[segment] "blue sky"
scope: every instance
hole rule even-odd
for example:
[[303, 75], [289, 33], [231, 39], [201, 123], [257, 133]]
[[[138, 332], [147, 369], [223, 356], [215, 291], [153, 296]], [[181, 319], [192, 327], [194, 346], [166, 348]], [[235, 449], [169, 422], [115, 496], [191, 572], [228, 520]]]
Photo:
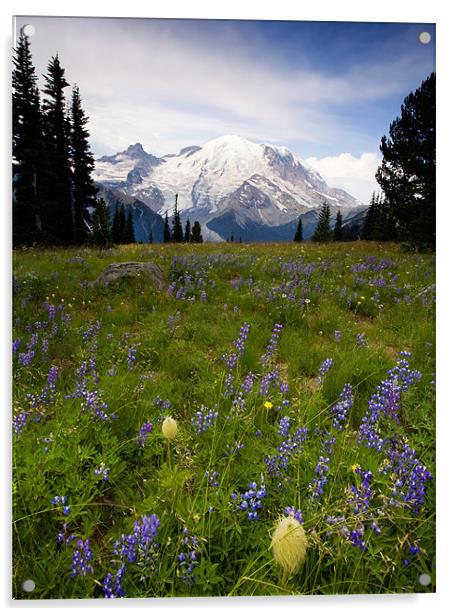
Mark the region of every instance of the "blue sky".
[[[375, 186], [374, 174], [380, 159], [378, 142], [400, 110], [404, 97], [421, 83], [435, 67], [435, 27], [428, 24], [313, 22], [109, 19], [24, 17], [17, 20], [17, 29], [28, 22], [37, 29], [31, 40], [34, 61], [39, 74], [44, 74], [49, 57], [58, 52], [69, 82], [79, 85], [85, 109], [89, 115], [92, 146], [95, 155], [109, 154], [125, 149], [128, 144], [140, 141], [148, 151], [161, 155], [226, 134], [239, 134], [254, 141], [285, 145], [320, 171], [331, 185], [343, 187], [366, 202]], [[418, 36], [423, 30], [432, 34], [432, 41], [426, 45], [419, 43]]]

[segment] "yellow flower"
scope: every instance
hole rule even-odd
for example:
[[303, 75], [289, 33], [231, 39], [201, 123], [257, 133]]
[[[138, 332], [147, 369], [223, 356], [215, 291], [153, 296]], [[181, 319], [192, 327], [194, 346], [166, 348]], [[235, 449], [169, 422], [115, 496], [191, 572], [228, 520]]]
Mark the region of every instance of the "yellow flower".
[[361, 300], [365, 300], [366, 299], [365, 296], [361, 296], [360, 298]]
[[171, 417], [166, 417], [162, 424], [162, 432], [164, 436], [168, 440], [173, 440], [175, 437], [178, 429], [177, 422]]
[[269, 401], [266, 401], [264, 404], [265, 409], [269, 410], [273, 408], [273, 404]]
[[351, 468], [351, 470], [355, 473], [360, 470], [361, 470], [361, 468], [359, 464], [353, 464]]
[[360, 301], [358, 301], [357, 304], [359, 305], [363, 302]]
[[287, 575], [296, 572], [305, 561], [308, 543], [304, 529], [300, 522], [292, 516], [283, 517], [279, 520], [272, 536], [272, 545], [274, 557], [277, 563]]

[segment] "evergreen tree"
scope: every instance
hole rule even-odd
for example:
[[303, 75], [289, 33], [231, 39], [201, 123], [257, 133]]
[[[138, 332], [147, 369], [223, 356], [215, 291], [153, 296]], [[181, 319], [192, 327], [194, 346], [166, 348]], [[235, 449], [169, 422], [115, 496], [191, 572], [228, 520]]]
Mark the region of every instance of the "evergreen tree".
[[346, 225], [343, 229], [343, 240], [346, 241], [355, 241], [359, 239], [360, 237], [360, 227], [358, 223], [354, 221], [354, 223]]
[[136, 242], [134, 227], [134, 222], [133, 211], [134, 210], [130, 209], [127, 216], [126, 221], [124, 236], [124, 244], [131, 244]]
[[111, 246], [112, 240], [111, 228], [108, 209], [103, 198], [96, 200], [95, 205], [95, 209], [93, 214], [92, 229], [92, 239], [95, 244], [100, 247], [107, 248]]
[[191, 241], [194, 243], [201, 243], [203, 242], [203, 238], [201, 232], [201, 227], [199, 222], [195, 221], [193, 224], [191, 234]]
[[120, 229], [119, 222], [120, 224], [119, 217], [119, 202], [117, 201], [115, 205], [114, 213], [112, 219], [112, 242], [115, 244], [119, 244], [121, 241]]
[[73, 176], [74, 218], [74, 239], [76, 243], [81, 243], [86, 239], [88, 231], [88, 225], [90, 218], [88, 208], [94, 206], [97, 190], [94, 186], [91, 176], [94, 169], [94, 159], [89, 146], [89, 134], [86, 128], [88, 119], [82, 108], [78, 86], [73, 89], [71, 105], [70, 130], [71, 157]]
[[168, 243], [171, 241], [171, 237], [169, 223], [168, 217], [168, 213], [166, 210], [164, 222], [163, 237], [163, 241], [164, 243]]
[[38, 192], [39, 188], [39, 174], [41, 134], [41, 118], [39, 92], [37, 86], [37, 77], [32, 62], [29, 40], [24, 34], [20, 36], [14, 55], [12, 80], [13, 92], [12, 106], [13, 116], [13, 218], [13, 245], [19, 245], [30, 244], [41, 238], [42, 226]]
[[233, 232], [230, 237], [230, 242], [233, 243], [234, 241], [234, 237]]
[[120, 205], [118, 221], [118, 236], [119, 238], [118, 243], [122, 244], [127, 242], [126, 241], [126, 221], [125, 208], [123, 203], [120, 204]]
[[186, 222], [184, 236], [184, 242], [190, 242], [191, 238], [191, 227], [189, 217]]
[[372, 240], [375, 232], [378, 214], [378, 198], [374, 191], [371, 200], [366, 215], [364, 219], [363, 226], [361, 231], [361, 235], [362, 239], [367, 240]]
[[66, 115], [64, 89], [69, 85], [65, 78], [65, 73], [57, 55], [52, 57], [48, 65], [43, 92], [46, 96], [43, 102], [43, 165], [41, 185], [41, 192], [43, 209], [42, 214], [43, 224], [48, 232], [49, 241], [60, 243], [71, 243], [74, 239], [74, 208], [68, 142], [68, 123]]
[[426, 246], [435, 247], [435, 167], [436, 163], [435, 146], [435, 98], [436, 82], [435, 73], [432, 73], [415, 92], [409, 93], [401, 107], [401, 116], [390, 124], [389, 137], [383, 136], [379, 147], [384, 157], [375, 177], [384, 193], [393, 217], [396, 221], [400, 239], [409, 240], [416, 246], [421, 247]]
[[293, 241], [299, 243], [303, 241], [303, 231], [302, 222], [301, 218], [299, 218], [296, 231], [295, 234], [294, 239]]
[[342, 215], [340, 211], [340, 210], [337, 212], [335, 225], [333, 233], [333, 240], [336, 241], [343, 241], [343, 229], [342, 225], [343, 225]]
[[172, 229], [172, 241], [179, 243], [183, 242], [183, 232], [180, 215], [178, 209], [177, 205], [178, 199], [178, 194], [176, 194], [175, 199], [174, 212], [173, 216]]
[[151, 244], [153, 243], [153, 236], [151, 228], [149, 234], [148, 239], [148, 243]]
[[319, 213], [319, 219], [315, 230], [313, 235], [312, 240], [322, 242], [331, 240], [332, 236], [332, 232], [330, 226], [330, 221], [331, 217], [329, 205], [325, 202], [322, 207]]

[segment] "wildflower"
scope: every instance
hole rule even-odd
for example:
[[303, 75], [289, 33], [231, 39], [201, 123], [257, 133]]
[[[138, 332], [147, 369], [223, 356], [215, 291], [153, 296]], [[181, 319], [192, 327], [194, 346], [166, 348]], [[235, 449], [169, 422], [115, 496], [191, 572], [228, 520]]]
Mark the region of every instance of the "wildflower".
[[353, 472], [358, 474], [361, 470], [361, 468], [359, 464], [353, 464], [351, 468], [351, 469]]
[[353, 403], [353, 396], [351, 384], [346, 383], [340, 395], [339, 400], [330, 410], [330, 414], [334, 416], [333, 419], [333, 427], [341, 432], [344, 426], [343, 425], [346, 421], [348, 413], [352, 407]]
[[77, 575], [81, 575], [85, 577], [87, 573], [93, 573], [93, 568], [90, 563], [92, 555], [90, 544], [90, 540], [86, 539], [85, 541], [81, 540], [77, 541], [77, 548], [73, 554], [72, 577], [76, 577]]
[[203, 433], [207, 431], [215, 422], [218, 416], [218, 412], [212, 409], [208, 409], [202, 404], [200, 408], [196, 413], [191, 422], [195, 429], [198, 436]]
[[106, 467], [105, 463], [103, 462], [100, 467], [94, 470], [94, 474], [97, 476], [102, 476], [103, 481], [107, 481], [109, 480], [109, 476], [110, 468]]
[[153, 426], [151, 422], [145, 422], [141, 427], [139, 431], [139, 434], [136, 441], [138, 445], [144, 447], [146, 441], [149, 434], [152, 430]]
[[289, 506], [284, 509], [284, 513], [286, 516], [290, 516], [294, 518], [301, 524], [302, 524], [304, 520], [303, 517], [302, 513], [300, 509], [296, 509], [292, 506]]
[[305, 561], [308, 543], [304, 529], [301, 523], [294, 517], [290, 515], [280, 519], [277, 524], [273, 534], [271, 544], [273, 549], [273, 553], [276, 563], [283, 569], [284, 575], [288, 576], [296, 572]]
[[165, 438], [170, 441], [174, 439], [177, 433], [178, 428], [177, 423], [172, 417], [169, 416], [165, 418], [162, 424], [162, 432]]
[[264, 408], [267, 410], [271, 410], [273, 408], [273, 404], [269, 401], [266, 401], [264, 404]]
[[258, 511], [262, 508], [262, 500], [267, 494], [263, 474], [261, 477], [261, 486], [259, 489], [256, 482], [250, 482], [249, 486], [249, 490], [241, 494], [234, 492], [231, 495], [231, 499], [238, 502], [237, 509], [243, 511], [247, 511], [247, 518], [251, 521], [255, 521], [259, 519]]
[[183, 536], [180, 542], [183, 548], [181, 552], [177, 555], [178, 567], [178, 573], [182, 578], [186, 585], [189, 585], [195, 582], [194, 570], [199, 563], [197, 559], [198, 555], [196, 554], [200, 551], [199, 544], [199, 539], [195, 536], [189, 536], [189, 531], [185, 526], [183, 529]]
[[327, 359], [323, 361], [319, 369], [318, 373], [318, 377], [317, 380], [320, 385], [324, 377], [330, 369], [332, 366], [333, 362], [332, 358], [327, 358]]

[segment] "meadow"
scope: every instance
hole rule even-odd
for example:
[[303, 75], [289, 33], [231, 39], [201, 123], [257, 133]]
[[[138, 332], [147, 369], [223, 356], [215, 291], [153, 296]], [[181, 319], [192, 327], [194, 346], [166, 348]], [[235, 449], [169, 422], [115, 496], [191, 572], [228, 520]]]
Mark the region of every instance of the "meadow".
[[[320, 244], [129, 245], [102, 251], [91, 248], [15, 250], [13, 257], [13, 514], [13, 598], [26, 599], [435, 592], [435, 256], [404, 252], [398, 245], [356, 242]], [[283, 515], [303, 531], [305, 558], [287, 568], [271, 545], [276, 526]], [[92, 283], [111, 262], [154, 261], [164, 272], [161, 286], [142, 274], [104, 286]]]

